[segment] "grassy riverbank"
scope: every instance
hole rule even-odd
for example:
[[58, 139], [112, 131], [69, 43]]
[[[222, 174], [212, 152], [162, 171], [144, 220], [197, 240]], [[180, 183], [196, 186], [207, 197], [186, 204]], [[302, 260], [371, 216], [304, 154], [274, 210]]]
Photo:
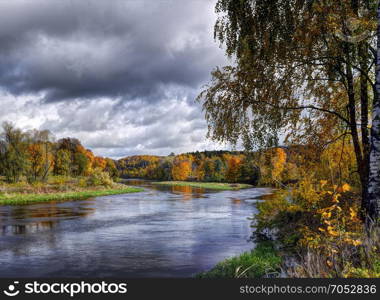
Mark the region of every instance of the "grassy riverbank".
[[165, 181], [163, 182], [154, 182], [152, 183], [157, 185], [174, 186], [188, 186], [197, 188], [201, 188], [217, 190], [236, 190], [248, 188], [252, 188], [254, 186], [247, 184], [237, 184], [239, 183], [234, 184], [224, 183], [202, 182], [198, 182], [176, 181]]
[[265, 276], [269, 276], [271, 274], [277, 274], [280, 270], [281, 258], [277, 253], [272, 243], [270, 242], [261, 242], [251, 252], [247, 252], [235, 257], [227, 259], [219, 263], [209, 271], [196, 275], [197, 278], [207, 278], [211, 279], [218, 278], [261, 278]]
[[116, 187], [92, 190], [75, 191], [65, 192], [51, 193], [33, 194], [21, 194], [17, 193], [13, 194], [0, 194], [0, 205], [15, 205], [26, 204], [34, 202], [58, 201], [69, 200], [76, 200], [85, 199], [93, 197], [121, 194], [139, 192], [143, 190], [139, 188], [129, 187], [122, 186], [124, 187]]
[[85, 198], [139, 192], [143, 190], [141, 188], [131, 187], [121, 184], [113, 182], [110, 178], [101, 173], [101, 174], [94, 173], [93, 176], [83, 177], [57, 176], [50, 176], [46, 182], [36, 182], [30, 183], [25, 180], [14, 183], [7, 183], [4, 179], [0, 177], [0, 205], [17, 205], [35, 202], [57, 201], [72, 200], [87, 199]]

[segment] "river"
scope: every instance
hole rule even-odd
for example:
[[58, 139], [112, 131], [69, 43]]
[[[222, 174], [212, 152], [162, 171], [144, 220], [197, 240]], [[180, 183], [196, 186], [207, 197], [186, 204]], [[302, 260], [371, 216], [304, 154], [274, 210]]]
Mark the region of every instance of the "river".
[[269, 189], [259, 188], [219, 192], [187, 187], [171, 187], [155, 186], [145, 181], [128, 181], [129, 185], [144, 186], [144, 192], [93, 198], [87, 200], [43, 203], [17, 206], [0, 206], [0, 277], [98, 277], [154, 277], [190, 277], [197, 273], [211, 268], [219, 261], [252, 249], [254, 245], [250, 239], [252, 231], [250, 218], [256, 213], [255, 205], [263, 195], [270, 193]]

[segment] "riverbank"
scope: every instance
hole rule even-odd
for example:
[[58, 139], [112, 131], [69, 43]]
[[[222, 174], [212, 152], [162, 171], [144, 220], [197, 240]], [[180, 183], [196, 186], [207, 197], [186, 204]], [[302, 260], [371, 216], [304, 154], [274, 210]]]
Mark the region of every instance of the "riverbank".
[[0, 180], [0, 205], [18, 205], [39, 202], [56, 201], [73, 200], [77, 200], [95, 197], [112, 195], [139, 192], [144, 190], [138, 187], [132, 187], [122, 184], [113, 182], [109, 177], [95, 176], [81, 177], [59, 176], [50, 176], [46, 182], [36, 182], [30, 183], [25, 180], [14, 183], [8, 183], [3, 180]]
[[215, 267], [208, 271], [196, 275], [196, 278], [218, 279], [223, 278], [253, 278], [272, 277], [279, 276], [282, 259], [278, 254], [272, 242], [267, 241], [265, 242], [261, 242], [250, 252], [246, 252], [238, 256], [227, 259], [217, 264]]
[[236, 183], [236, 184], [225, 183], [203, 182], [198, 182], [176, 181], [165, 181], [163, 182], [153, 182], [151, 183], [156, 185], [175, 186], [187, 186], [196, 188], [200, 188], [216, 190], [236, 190], [249, 188], [253, 188], [253, 186], [248, 184], [240, 184]]
[[79, 200], [94, 197], [113, 195], [131, 193], [140, 192], [144, 189], [132, 187], [116, 187], [100, 189], [87, 190], [66, 192], [33, 194], [22, 194], [18, 193], [12, 194], [0, 194], [0, 205], [18, 205], [31, 203], [36, 202], [56, 201], [73, 200]]

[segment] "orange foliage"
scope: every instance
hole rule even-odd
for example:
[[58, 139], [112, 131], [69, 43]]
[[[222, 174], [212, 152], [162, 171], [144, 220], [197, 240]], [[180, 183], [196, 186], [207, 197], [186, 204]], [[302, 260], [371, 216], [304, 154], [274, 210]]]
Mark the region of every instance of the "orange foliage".
[[274, 153], [271, 159], [271, 163], [273, 168], [272, 171], [272, 179], [276, 181], [277, 182], [281, 181], [281, 175], [284, 170], [286, 162], [287, 156], [285, 152], [282, 148], [276, 148], [274, 151]]
[[93, 161], [93, 166], [92, 164], [93, 169], [97, 168], [101, 168], [99, 169], [104, 170], [106, 166], [107, 162], [103, 157], [95, 157]]
[[227, 170], [226, 177], [227, 181], [232, 183], [237, 182], [237, 181], [239, 177], [240, 168], [242, 160], [240, 157], [236, 156], [230, 156], [227, 161]]
[[186, 180], [190, 177], [192, 169], [191, 161], [185, 157], [179, 156], [173, 161], [172, 174], [173, 180], [179, 180], [181, 181]]
[[41, 144], [29, 144], [28, 149], [29, 159], [34, 178], [36, 179], [40, 172], [42, 171], [44, 162], [43, 157], [43, 150]]

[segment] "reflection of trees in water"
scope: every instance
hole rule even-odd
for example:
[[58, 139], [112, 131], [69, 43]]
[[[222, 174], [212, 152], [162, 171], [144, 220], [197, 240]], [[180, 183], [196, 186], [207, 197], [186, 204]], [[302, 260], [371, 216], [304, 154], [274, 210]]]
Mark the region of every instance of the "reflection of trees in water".
[[57, 222], [58, 221], [39, 221], [41, 222], [37, 222], [26, 224], [21, 224], [3, 225], [2, 228], [2, 235], [12, 234], [14, 235], [30, 233], [38, 232], [44, 230], [50, 230], [54, 227]]
[[205, 192], [205, 189], [201, 188], [196, 188], [189, 186], [175, 186], [174, 184], [171, 188], [172, 193], [178, 194], [182, 195], [182, 200], [184, 201], [188, 201], [193, 199], [191, 198], [199, 198], [203, 196]]
[[241, 204], [242, 202], [242, 200], [238, 198], [231, 198], [232, 203], [237, 204]]
[[[2, 226], [2, 234], [7, 236], [11, 239], [4, 238], [0, 245], [0, 251], [4, 250], [8, 252], [17, 257], [27, 255], [33, 255], [33, 253], [36, 253], [36, 248], [40, 256], [41, 250], [50, 249], [55, 249], [61, 238], [56, 234], [56, 231], [52, 230], [57, 222], [47, 221], [29, 224], [6, 225]], [[26, 235], [21, 239], [17, 239], [15, 244], [14, 238], [18, 235]], [[34, 232], [38, 232], [42, 230], [43, 227], [45, 231], [43, 234], [31, 234]]]
[[12, 207], [7, 213], [3, 213], [0, 219], [0, 223], [3, 223], [2, 228], [1, 235], [14, 235], [32, 233], [50, 230], [58, 224], [60, 220], [63, 220], [67, 218], [84, 217], [93, 213], [96, 209], [82, 204], [89, 204], [84, 202], [79, 204], [77, 203], [71, 206], [67, 206], [67, 203], [60, 203], [53, 202], [49, 203], [32, 205], [18, 206]]

